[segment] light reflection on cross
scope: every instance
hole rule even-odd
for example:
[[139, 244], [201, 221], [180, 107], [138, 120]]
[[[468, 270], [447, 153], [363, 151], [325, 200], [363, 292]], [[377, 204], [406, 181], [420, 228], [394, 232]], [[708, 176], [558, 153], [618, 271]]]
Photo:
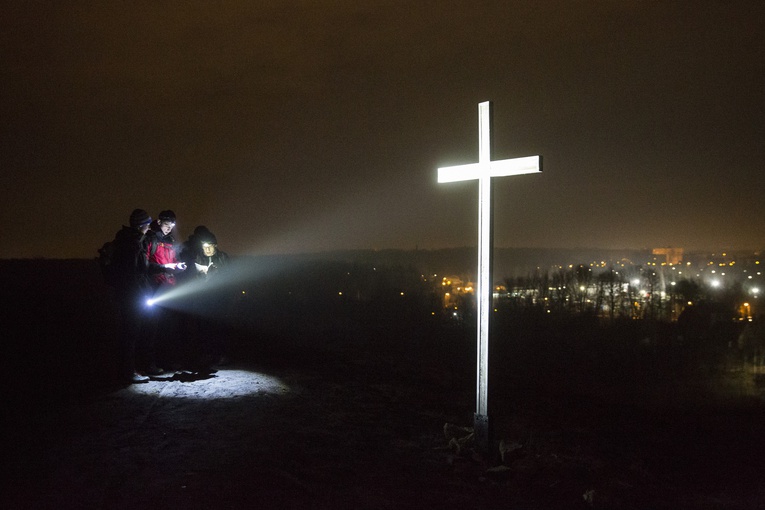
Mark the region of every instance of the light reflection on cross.
[[443, 183], [478, 179], [479, 185], [478, 258], [478, 276], [476, 289], [477, 303], [477, 367], [476, 412], [474, 418], [474, 435], [477, 447], [487, 454], [491, 438], [488, 413], [488, 364], [490, 321], [492, 307], [493, 285], [492, 275], [493, 269], [493, 211], [491, 178], [540, 172], [540, 156], [533, 156], [496, 161], [491, 161], [492, 111], [491, 102], [487, 101], [479, 104], [479, 163], [442, 168], [438, 168], [438, 182]]

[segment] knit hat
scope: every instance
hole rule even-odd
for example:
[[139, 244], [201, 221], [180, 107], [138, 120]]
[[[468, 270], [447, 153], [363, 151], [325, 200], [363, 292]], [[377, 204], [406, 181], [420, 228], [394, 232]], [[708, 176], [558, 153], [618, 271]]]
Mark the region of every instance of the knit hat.
[[140, 227], [151, 222], [151, 218], [145, 210], [141, 209], [134, 209], [130, 215], [129, 223], [131, 227], [136, 228]]
[[213, 244], [217, 244], [217, 240], [214, 234], [207, 229], [207, 227], [199, 225], [195, 228], [194, 233], [195, 238], [202, 244], [207, 243]]
[[176, 217], [175, 213], [171, 210], [164, 210], [159, 213], [158, 218], [161, 221], [170, 221], [174, 223], [176, 222]]

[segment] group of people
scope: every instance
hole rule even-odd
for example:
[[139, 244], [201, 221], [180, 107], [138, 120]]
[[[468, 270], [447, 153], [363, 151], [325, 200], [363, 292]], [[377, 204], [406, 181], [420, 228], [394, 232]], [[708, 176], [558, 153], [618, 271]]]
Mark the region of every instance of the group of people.
[[209, 321], [196, 314], [163, 306], [148, 306], [149, 300], [161, 296], [186, 280], [207, 279], [216, 272], [225, 269], [229, 257], [217, 248], [217, 238], [204, 226], [198, 226], [186, 242], [179, 246], [173, 235], [177, 217], [172, 210], [162, 210], [155, 221], [144, 209], [134, 209], [130, 215], [128, 225], [121, 228], [115, 236], [112, 263], [116, 270], [114, 284], [119, 309], [118, 344], [119, 375], [121, 382], [129, 384], [149, 382], [151, 376], [159, 376], [167, 373], [161, 366], [173, 369], [209, 367], [225, 361], [226, 354], [221, 332], [209, 332]]

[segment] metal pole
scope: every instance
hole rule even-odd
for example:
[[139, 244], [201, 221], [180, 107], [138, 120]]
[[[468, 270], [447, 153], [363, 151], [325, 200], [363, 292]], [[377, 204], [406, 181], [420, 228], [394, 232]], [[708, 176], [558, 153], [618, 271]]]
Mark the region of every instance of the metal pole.
[[488, 452], [491, 439], [488, 406], [488, 375], [489, 343], [493, 288], [492, 274], [493, 252], [493, 206], [490, 168], [491, 164], [492, 108], [491, 103], [487, 101], [479, 104], [479, 164], [481, 168], [481, 175], [479, 179], [479, 211], [477, 309], [477, 381], [476, 412], [474, 416], [474, 432], [477, 449], [485, 453]]

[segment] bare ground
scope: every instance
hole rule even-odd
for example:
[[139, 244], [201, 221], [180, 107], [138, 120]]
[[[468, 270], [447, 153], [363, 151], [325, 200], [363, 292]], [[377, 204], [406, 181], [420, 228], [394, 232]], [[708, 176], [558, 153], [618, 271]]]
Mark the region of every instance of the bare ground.
[[267, 325], [271, 313], [286, 308], [279, 302], [238, 336], [235, 363], [208, 377], [178, 377], [128, 388], [112, 386], [114, 325], [97, 273], [86, 280], [82, 262], [56, 262], [44, 275], [35, 261], [4, 265], [3, 284], [7, 305], [0, 312], [5, 370], [0, 371], [3, 411], [1, 508], [313, 508], [566, 509], [589, 508], [638, 509], [765, 509], [765, 406], [762, 401], [762, 374], [734, 366], [708, 373], [698, 372], [692, 351], [677, 357], [687, 368], [675, 373], [677, 350], [650, 353], [629, 346], [602, 353], [572, 342], [567, 333], [555, 339], [542, 330], [530, 343], [513, 345], [491, 370], [493, 441], [489, 454], [478, 454], [470, 440], [475, 384], [470, 333], [409, 329], [404, 321], [378, 329], [335, 321], [321, 327], [289, 316]]
[[489, 455], [478, 455], [469, 437], [473, 390], [458, 374], [421, 364], [422, 360], [347, 349], [287, 363], [288, 354], [260, 364], [250, 363], [223, 367], [211, 376], [185, 375], [120, 389], [81, 381], [76, 392], [50, 390], [50, 396], [29, 397], [10, 406], [3, 478], [8, 482], [4, 508], [401, 508], [720, 508], [725, 509], [762, 508], [765, 503], [763, 460], [763, 409], [758, 399], [654, 411], [626, 402], [615, 404], [563, 391], [554, 398], [521, 390], [498, 398], [495, 439]]

